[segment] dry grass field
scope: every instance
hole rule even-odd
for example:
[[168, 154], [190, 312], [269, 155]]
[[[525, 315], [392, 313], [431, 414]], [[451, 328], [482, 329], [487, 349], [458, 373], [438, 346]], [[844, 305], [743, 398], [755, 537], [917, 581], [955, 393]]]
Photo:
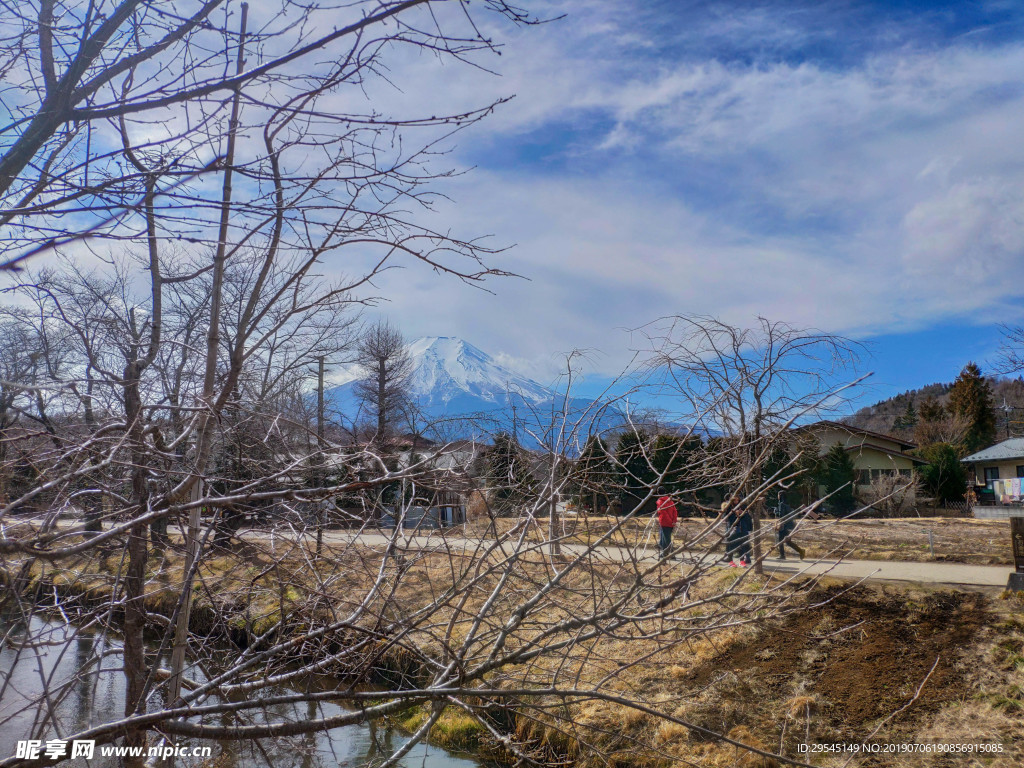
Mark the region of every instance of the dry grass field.
[[[568, 655], [552, 654], [496, 672], [487, 684], [499, 687], [591, 686], [742, 742], [821, 766], [986, 766], [1006, 768], [1024, 763], [1024, 604], [1012, 598], [921, 588], [820, 583], [811, 591], [795, 591], [781, 604], [760, 597], [775, 586], [750, 574], [738, 594], [715, 599], [732, 585], [737, 572], [720, 568], [696, 583], [689, 598], [741, 609], [746, 620], [705, 631], [668, 631], [651, 641], [642, 623], [623, 633], [575, 646]], [[304, 545], [281, 541], [274, 556], [245, 544], [207, 559], [200, 572], [192, 630], [219, 637], [218, 643], [241, 642], [276, 626], [282, 634], [301, 634], [327, 614], [346, 610], [362, 598], [379, 568], [379, 556], [347, 549], [314, 561]], [[510, 715], [506, 710], [493, 721], [533, 754], [563, 765], [666, 768], [696, 765], [717, 768], [771, 766], [777, 763], [637, 708], [593, 698], [545, 699]], [[437, 600], [459, 572], [476, 567], [471, 561], [433, 555], [410, 558], [379, 616], [401, 617]], [[38, 570], [36, 586], [56, 587], [65, 598], [64, 609], [103, 601], [120, 575], [121, 559], [115, 553], [56, 568]], [[440, 627], [451, 633], [443, 642], [458, 644], [482, 606], [487, 580], [459, 606], [442, 600], [433, 618], [409, 634], [406, 642], [424, 653], [443, 653]], [[442, 745], [507, 761], [508, 755], [474, 719], [453, 708], [434, 727], [430, 737]], [[800, 745], [867, 742], [878, 744], [985, 744], [1003, 751], [987, 756], [941, 753], [801, 754]], [[598, 568], [567, 581], [515, 643], [573, 615], [591, 580], [617, 577]], [[174, 598], [182, 561], [174, 554], [151, 563], [146, 604], [154, 614], [165, 613]], [[546, 563], [527, 559], [507, 586], [509, 607], [546, 577]], [[378, 655], [365, 661], [415, 677], [415, 661]], [[412, 729], [422, 721], [423, 712], [412, 710], [392, 724]], [[871, 532], [874, 526], [843, 523], [845, 531]], [[680, 618], [698, 621], [705, 605]], [[803, 539], [814, 542], [815, 525], [809, 525]], [[995, 525], [976, 528], [995, 538]], [[657, 598], [657, 584], [652, 584], [647, 599]], [[493, 619], [505, 620], [499, 604]], [[302, 652], [317, 654], [313, 644]]]

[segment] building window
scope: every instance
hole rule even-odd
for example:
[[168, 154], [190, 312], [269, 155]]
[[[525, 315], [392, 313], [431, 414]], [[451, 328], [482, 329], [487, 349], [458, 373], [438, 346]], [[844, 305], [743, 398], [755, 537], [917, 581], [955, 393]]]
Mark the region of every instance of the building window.
[[869, 485], [871, 482], [870, 469], [861, 469], [857, 471], [857, 483], [861, 485]]
[[899, 474], [903, 477], [907, 477], [907, 478], [911, 477], [913, 473], [911, 469], [907, 468], [902, 468], [904, 469], [899, 469]]
[[1020, 478], [1024, 478], [1024, 465], [1016, 465], [1016, 472], [1015, 477]]
[[986, 487], [991, 490], [993, 488], [992, 481], [1000, 479], [999, 467], [985, 467], [983, 471], [984, 473], [984, 478]]

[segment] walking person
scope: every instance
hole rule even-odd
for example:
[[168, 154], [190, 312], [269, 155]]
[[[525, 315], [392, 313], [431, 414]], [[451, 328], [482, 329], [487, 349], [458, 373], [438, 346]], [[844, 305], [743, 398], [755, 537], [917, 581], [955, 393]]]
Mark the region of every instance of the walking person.
[[731, 567], [737, 567], [736, 556], [739, 555], [739, 565], [744, 567], [749, 566], [752, 558], [749, 538], [752, 531], [752, 520], [747, 510], [739, 505], [735, 497], [731, 497], [728, 501], [724, 502], [721, 507], [727, 532], [726, 537], [726, 552], [723, 564], [727, 563]]
[[787, 502], [784, 493], [779, 491], [774, 513], [778, 520], [777, 531], [777, 544], [780, 559], [786, 559], [785, 549], [787, 545], [798, 554], [799, 559], [803, 560], [805, 556], [804, 550], [791, 540], [796, 527], [796, 513]]
[[734, 556], [737, 548], [736, 527], [737, 517], [735, 513], [735, 499], [731, 498], [721, 504], [721, 512], [725, 529], [725, 553], [721, 562], [723, 564], [735, 565], [734, 560]]
[[656, 492], [657, 496], [656, 508], [660, 527], [659, 546], [660, 559], [664, 559], [668, 555], [671, 545], [672, 534], [678, 518], [677, 508], [673, 499], [669, 496], [664, 488], [659, 486]]
[[744, 567], [750, 566], [752, 559], [752, 555], [750, 538], [753, 530], [753, 523], [752, 518], [747, 509], [743, 507], [739, 507], [736, 511], [736, 534], [737, 550], [740, 557], [739, 562], [739, 566]]

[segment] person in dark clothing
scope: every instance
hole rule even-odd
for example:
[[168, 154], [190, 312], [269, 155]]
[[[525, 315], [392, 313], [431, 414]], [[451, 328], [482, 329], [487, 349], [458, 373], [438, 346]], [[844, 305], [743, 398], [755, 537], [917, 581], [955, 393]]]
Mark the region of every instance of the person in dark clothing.
[[656, 507], [660, 527], [659, 546], [660, 557], [665, 559], [671, 547], [672, 534], [678, 518], [677, 508], [672, 497], [668, 495], [663, 487], [658, 487]]
[[752, 517], [746, 509], [741, 507], [737, 511], [737, 518], [736, 522], [737, 534], [737, 547], [740, 558], [739, 565], [743, 567], [747, 567], [751, 564], [752, 556], [750, 538], [753, 528]]
[[726, 541], [726, 562], [734, 568], [737, 564], [735, 558], [738, 553], [740, 559], [739, 564], [744, 567], [749, 566], [752, 558], [750, 543], [750, 535], [752, 531], [752, 520], [747, 510], [739, 506], [734, 498], [722, 504], [722, 509], [725, 514], [724, 522], [727, 530]]
[[785, 546], [787, 545], [796, 552], [800, 559], [804, 559], [805, 554], [804, 550], [794, 543], [791, 538], [796, 526], [796, 513], [787, 502], [784, 493], [780, 492], [774, 511], [775, 516], [778, 520], [777, 535], [778, 550], [780, 559], [786, 559]]
[[732, 498], [721, 504], [721, 513], [723, 516], [723, 523], [725, 531], [725, 553], [722, 560], [722, 564], [733, 563], [734, 554], [737, 548], [735, 524], [736, 526], [735, 502]]

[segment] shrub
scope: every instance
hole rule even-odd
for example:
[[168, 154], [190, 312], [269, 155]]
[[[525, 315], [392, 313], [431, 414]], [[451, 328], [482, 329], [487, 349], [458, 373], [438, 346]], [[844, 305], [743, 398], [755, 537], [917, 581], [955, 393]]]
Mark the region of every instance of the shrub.
[[929, 462], [920, 471], [921, 482], [928, 493], [940, 501], [958, 501], [963, 499], [966, 490], [967, 472], [960, 460], [958, 450], [950, 443], [936, 443], [922, 450], [922, 458]]

